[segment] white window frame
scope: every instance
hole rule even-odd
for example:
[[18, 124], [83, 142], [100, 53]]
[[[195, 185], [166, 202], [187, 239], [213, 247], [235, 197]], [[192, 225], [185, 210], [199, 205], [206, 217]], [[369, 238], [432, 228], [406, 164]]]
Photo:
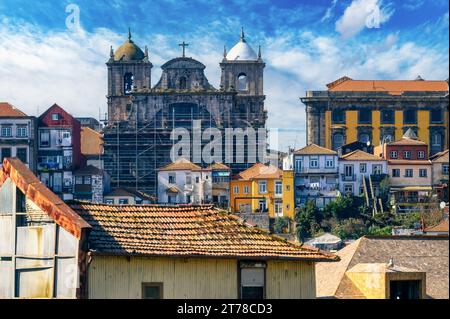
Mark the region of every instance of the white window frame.
[[418, 158], [420, 159], [424, 159], [425, 157], [425, 152], [423, 151], [418, 151]]
[[407, 159], [411, 159], [411, 154], [412, 156], [411, 151], [404, 151], [404, 158]]
[[449, 164], [442, 164], [442, 172], [444, 175], [448, 175], [449, 173]]
[[259, 194], [266, 194], [267, 192], [267, 181], [265, 180], [260, 180], [262, 181], [258, 181], [258, 190]]
[[282, 195], [283, 193], [283, 182], [281, 181], [275, 181], [274, 187], [274, 191], [276, 195]]
[[[334, 158], [330, 157], [327, 157], [325, 163], [325, 167], [328, 168], [334, 168], [335, 164], [334, 166]], [[331, 162], [331, 166], [330, 164]]]
[[[413, 178], [414, 174], [414, 173], [413, 169], [405, 169], [405, 172], [404, 177], [411, 178]], [[406, 174], [409, 172], [411, 172], [411, 175]]]
[[367, 163], [360, 163], [360, 167], [359, 169], [360, 173], [367, 173]]
[[419, 169], [419, 177], [422, 178], [427, 178], [428, 176], [428, 170], [426, 169]]
[[234, 186], [233, 189], [233, 193], [235, 194], [239, 194], [239, 186]]
[[282, 217], [283, 215], [283, 202], [280, 200], [275, 200], [274, 205], [274, 213], [275, 217]]
[[[309, 167], [312, 168], [319, 168], [319, 158], [317, 157], [310, 157], [309, 160]], [[313, 165], [313, 163], [318, 163], [315, 165]]]
[[245, 185], [243, 189], [244, 194], [249, 194], [249, 186], [247, 185]]
[[398, 158], [398, 152], [396, 151], [390, 151], [390, 157], [393, 158]]

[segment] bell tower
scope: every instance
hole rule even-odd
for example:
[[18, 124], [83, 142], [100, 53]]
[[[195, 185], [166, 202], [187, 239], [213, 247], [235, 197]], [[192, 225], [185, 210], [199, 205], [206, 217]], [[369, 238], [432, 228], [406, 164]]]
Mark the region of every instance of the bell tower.
[[263, 85], [263, 73], [265, 65], [261, 56], [261, 48], [259, 46], [258, 55], [246, 41], [245, 36], [244, 29], [242, 28], [239, 42], [227, 53], [225, 47], [224, 52], [224, 56], [220, 66], [222, 71], [221, 80], [221, 88], [226, 91], [237, 91], [238, 95], [247, 96], [264, 96]]
[[149, 60], [148, 50], [146, 46], [144, 52], [133, 42], [130, 29], [128, 35], [128, 40], [121, 45], [114, 53], [112, 46], [110, 52], [110, 58], [106, 64], [108, 69], [108, 92], [107, 96], [108, 104], [108, 124], [112, 124], [119, 121], [126, 121], [131, 110], [131, 101], [130, 96], [133, 91], [147, 88], [151, 88], [151, 70], [153, 65]]

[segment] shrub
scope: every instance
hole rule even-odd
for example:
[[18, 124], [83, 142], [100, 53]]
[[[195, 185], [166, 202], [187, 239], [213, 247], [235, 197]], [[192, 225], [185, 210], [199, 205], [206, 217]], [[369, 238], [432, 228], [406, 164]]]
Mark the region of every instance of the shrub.
[[288, 228], [290, 223], [290, 219], [287, 217], [279, 217], [275, 219], [274, 226], [274, 232], [277, 233], [282, 234], [280, 233], [285, 233], [287, 228]]

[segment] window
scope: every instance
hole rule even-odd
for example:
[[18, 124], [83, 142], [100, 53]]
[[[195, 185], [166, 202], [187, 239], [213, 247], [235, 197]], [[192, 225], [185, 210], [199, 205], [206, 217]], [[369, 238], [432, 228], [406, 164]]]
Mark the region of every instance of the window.
[[344, 172], [346, 177], [349, 177], [353, 176], [353, 165], [344, 165]]
[[283, 204], [281, 200], [276, 200], [274, 204], [274, 213], [276, 217], [282, 217], [283, 215]]
[[265, 263], [240, 262], [240, 295], [241, 299], [264, 299], [265, 295]]
[[400, 169], [392, 169], [392, 177], [400, 177]]
[[163, 299], [163, 283], [143, 283], [142, 286], [142, 299]]
[[263, 194], [267, 192], [267, 182], [265, 181], [260, 181], [258, 182], [259, 192], [261, 194]]
[[403, 123], [406, 124], [417, 124], [417, 111], [415, 110], [406, 110], [404, 111], [403, 112]]
[[239, 186], [234, 186], [233, 189], [233, 193], [235, 194], [239, 194]]
[[247, 75], [244, 73], [240, 73], [237, 79], [237, 87], [238, 91], [247, 91], [248, 89], [248, 84]]
[[2, 125], [1, 132], [1, 136], [4, 137], [12, 137], [12, 126], [10, 125]]
[[198, 176], [196, 176], [195, 181], [197, 184], [201, 181], [200, 180]]
[[52, 120], [54, 121], [58, 121], [60, 118], [59, 113], [53, 113], [51, 116]]
[[275, 184], [275, 194], [277, 195], [281, 195], [283, 193], [283, 189], [282, 182], [280, 181], [276, 181]]
[[332, 123], [335, 124], [340, 123], [344, 123], [345, 121], [345, 111], [336, 109], [334, 110], [332, 110]]
[[405, 177], [412, 178], [413, 176], [413, 169], [405, 169]]
[[381, 113], [381, 124], [394, 124], [395, 120], [395, 114], [394, 110], [382, 110]]
[[390, 299], [420, 299], [421, 294], [420, 289], [421, 291], [421, 284], [422, 284], [420, 280], [397, 280], [399, 281], [390, 280], [389, 283], [390, 295]]
[[410, 159], [411, 157], [411, 151], [404, 151], [404, 158], [406, 159]]
[[17, 129], [17, 137], [27, 137], [28, 135], [28, 131], [27, 126], [18, 126]]
[[186, 185], [191, 185], [192, 183], [192, 176], [189, 174], [187, 174], [186, 177]]
[[370, 124], [372, 121], [372, 111], [370, 110], [360, 110], [358, 113], [358, 122], [361, 124]]
[[296, 160], [295, 161], [295, 171], [297, 172], [301, 172], [302, 168], [302, 161], [298, 159]]
[[443, 115], [442, 110], [438, 109], [436, 110], [431, 110], [430, 113], [430, 117], [431, 123], [441, 123], [443, 120]]
[[425, 158], [425, 152], [423, 151], [418, 151], [418, 158], [421, 159]]
[[86, 185], [90, 185], [91, 183], [91, 177], [89, 176], [85, 176], [84, 179], [84, 184]]
[[265, 212], [267, 210], [266, 201], [265, 199], [260, 199], [258, 202], [258, 207], [260, 212]]
[[316, 158], [311, 157], [309, 162], [310, 168], [316, 168], [320, 165], [319, 164], [317, 156]]
[[449, 173], [449, 164], [442, 164], [442, 172], [444, 175], [448, 175]]
[[40, 146], [43, 147], [49, 147], [50, 145], [50, 132], [48, 131], [44, 131], [40, 132]]
[[124, 76], [124, 92], [125, 94], [129, 94], [132, 92], [134, 84], [134, 75], [131, 73], [126, 73]]
[[332, 158], [326, 158], [326, 168], [334, 168], [334, 159]]
[[365, 163], [360, 163], [360, 173], [366, 173], [367, 171], [367, 164]]
[[23, 163], [28, 163], [28, 158], [27, 154], [28, 152], [27, 148], [17, 148], [16, 153], [16, 157], [20, 159]]
[[119, 204], [124, 205], [124, 204], [128, 204], [129, 203], [128, 199], [124, 198], [120, 198], [119, 200]]
[[191, 195], [186, 195], [186, 203], [189, 203], [187, 204], [191, 203]]
[[344, 187], [344, 193], [347, 194], [353, 194], [353, 185], [351, 184], [345, 184]]
[[2, 148], [1, 151], [1, 163], [3, 163], [4, 158], [8, 158], [12, 156], [11, 153], [12, 153], [11, 148]]
[[398, 152], [396, 151], [391, 151], [390, 153], [390, 157], [394, 159], [396, 159], [398, 156]]
[[244, 194], [249, 194], [249, 186], [244, 186], [244, 190], [243, 188]]
[[419, 169], [419, 177], [423, 178], [427, 177], [427, 169]]
[[110, 205], [114, 204], [114, 200], [112, 199], [105, 199], [105, 204], [109, 204]]
[[360, 186], [359, 189], [359, 195], [363, 195], [364, 193], [364, 187]]
[[434, 132], [431, 136], [431, 153], [433, 154], [442, 151], [443, 140], [443, 136], [442, 134], [438, 132]]
[[187, 89], [187, 82], [186, 77], [182, 76], [183, 77], [180, 77], [179, 83], [179, 87], [182, 91], [183, 90]]
[[174, 174], [169, 174], [168, 178], [169, 180], [169, 184], [175, 184], [176, 182], [176, 175]]
[[340, 133], [334, 133], [333, 136], [333, 150], [337, 150], [339, 148], [344, 145], [344, 135]]
[[373, 164], [372, 167], [372, 174], [377, 175], [382, 174], [382, 165], [380, 164]]
[[83, 184], [83, 177], [81, 176], [76, 176], [75, 179], [75, 183], [76, 185], [80, 185]]
[[359, 135], [359, 141], [366, 144], [367, 143], [371, 141], [371, 139], [370, 134], [366, 133], [362, 133], [360, 134]]
[[286, 185], [286, 191], [290, 191], [290, 185]]

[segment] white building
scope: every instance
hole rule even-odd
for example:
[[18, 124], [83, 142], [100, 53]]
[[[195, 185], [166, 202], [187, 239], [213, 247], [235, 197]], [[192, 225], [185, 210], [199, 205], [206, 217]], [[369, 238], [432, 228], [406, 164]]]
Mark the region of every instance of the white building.
[[311, 200], [315, 201], [317, 207], [322, 207], [334, 200], [338, 193], [338, 157], [336, 152], [314, 144], [311, 144], [294, 152], [293, 157], [294, 168], [295, 202], [296, 208]]
[[375, 197], [379, 195], [379, 182], [387, 176], [387, 162], [382, 158], [372, 154], [359, 150], [354, 151], [344, 155], [339, 160], [339, 187], [342, 194], [348, 194], [354, 196], [363, 195], [365, 186], [369, 189], [372, 184]]
[[199, 204], [210, 201], [212, 189], [211, 182], [211, 170], [204, 170], [199, 166], [183, 158], [158, 169], [158, 203], [167, 204]]

